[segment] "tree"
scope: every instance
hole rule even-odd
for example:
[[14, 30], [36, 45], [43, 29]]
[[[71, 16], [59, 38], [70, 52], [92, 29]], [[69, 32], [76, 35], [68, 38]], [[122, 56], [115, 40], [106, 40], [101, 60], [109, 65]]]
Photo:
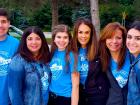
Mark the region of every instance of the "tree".
[[58, 24], [58, 0], [51, 0], [51, 4], [52, 12], [52, 28], [56, 25]]
[[97, 38], [99, 36], [100, 30], [100, 24], [99, 13], [98, 0], [90, 0], [90, 9], [92, 21], [93, 25], [94, 24], [96, 32]]

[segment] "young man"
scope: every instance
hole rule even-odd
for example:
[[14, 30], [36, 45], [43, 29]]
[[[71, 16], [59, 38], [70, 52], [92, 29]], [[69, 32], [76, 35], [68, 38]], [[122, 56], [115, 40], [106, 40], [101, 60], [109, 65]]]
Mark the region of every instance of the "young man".
[[0, 85], [1, 83], [0, 88], [0, 105], [9, 105], [10, 101], [9, 99], [8, 86], [8, 65], [10, 62], [12, 57], [15, 53], [18, 47], [19, 43], [19, 41], [11, 36], [10, 36], [7, 34], [8, 32], [9, 27], [10, 23], [9, 17], [7, 11], [5, 9], [1, 8], [0, 9]]

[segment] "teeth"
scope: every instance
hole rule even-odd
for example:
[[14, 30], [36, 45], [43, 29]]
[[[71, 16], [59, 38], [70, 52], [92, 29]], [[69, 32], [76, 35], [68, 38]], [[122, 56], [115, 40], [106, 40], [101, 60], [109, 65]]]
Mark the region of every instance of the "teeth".
[[32, 46], [32, 48], [37, 48], [37, 46]]

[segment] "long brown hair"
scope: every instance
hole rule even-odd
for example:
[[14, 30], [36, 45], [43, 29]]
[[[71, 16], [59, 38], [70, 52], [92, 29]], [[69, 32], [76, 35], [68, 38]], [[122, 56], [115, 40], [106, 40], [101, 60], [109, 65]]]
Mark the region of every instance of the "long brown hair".
[[97, 53], [97, 38], [96, 34], [95, 29], [91, 21], [87, 19], [83, 18], [80, 18], [75, 22], [74, 27], [73, 42], [74, 47], [75, 45], [75, 51], [78, 52], [78, 50], [81, 46], [81, 45], [78, 41], [78, 30], [80, 25], [83, 24], [87, 25], [91, 30], [90, 37], [90, 39], [87, 45], [87, 57], [89, 61], [93, 60], [95, 57]]
[[72, 48], [75, 46], [72, 46], [72, 37], [69, 29], [67, 25], [61, 24], [56, 26], [52, 29], [52, 37], [51, 52], [51, 60], [53, 56], [55, 51], [58, 47], [56, 45], [54, 41], [55, 39], [56, 34], [59, 32], [66, 32], [68, 35], [69, 41], [68, 45], [67, 45], [65, 50], [66, 52], [66, 60], [65, 58], [66, 62], [66, 68], [68, 64], [70, 59], [69, 56], [70, 58], [69, 53], [72, 51], [73, 52], [75, 60], [74, 64], [74, 68], [76, 71], [77, 60], [77, 56], [74, 50], [76, 48]]
[[126, 47], [125, 42], [126, 44], [126, 30], [121, 24], [117, 22], [115, 22], [107, 24], [101, 32], [101, 35], [99, 41], [99, 53], [103, 69], [105, 72], [108, 68], [110, 63], [111, 55], [109, 50], [106, 45], [106, 39], [111, 38], [114, 34], [114, 32], [118, 29], [122, 31], [122, 35], [123, 43], [121, 50], [121, 54], [120, 52], [117, 62], [118, 62], [118, 69], [119, 69], [123, 66], [125, 58]]

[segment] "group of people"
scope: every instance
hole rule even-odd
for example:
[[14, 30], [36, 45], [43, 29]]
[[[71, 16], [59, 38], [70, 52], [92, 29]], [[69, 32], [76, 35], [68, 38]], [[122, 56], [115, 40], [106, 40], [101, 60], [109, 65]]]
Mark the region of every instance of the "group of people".
[[42, 31], [39, 27], [35, 26], [31, 26], [25, 29], [20, 41], [13, 37], [8, 35], [8, 31], [10, 23], [9, 15], [5, 9], [0, 8], [0, 84], [0, 105], [140, 105], [140, 21], [135, 21], [127, 31], [121, 24], [117, 22], [113, 22], [106, 25], [101, 32], [98, 39], [95, 30], [95, 28], [90, 20], [83, 18], [78, 18], [71, 33], [68, 26], [63, 24], [59, 24], [52, 29], [52, 41], [50, 50], [48, 44]]

